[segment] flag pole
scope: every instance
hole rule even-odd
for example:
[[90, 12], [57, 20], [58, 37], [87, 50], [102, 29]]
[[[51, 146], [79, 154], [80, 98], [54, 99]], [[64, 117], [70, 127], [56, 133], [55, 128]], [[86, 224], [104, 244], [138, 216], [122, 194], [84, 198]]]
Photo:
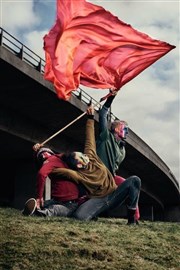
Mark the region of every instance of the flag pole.
[[[83, 113], [76, 118], [68, 124], [55, 133], [51, 136], [45, 140], [41, 143], [39, 144], [42, 146], [52, 139], [63, 131], [78, 120], [83, 117], [86, 113], [85, 111], [84, 113]], [[93, 106], [95, 107], [100, 103], [98, 102]]]
[[48, 138], [40, 144], [42, 146], [52, 139], [63, 131], [75, 122], [81, 118], [87, 113], [85, 112], [83, 113], [68, 124], [64, 127]]

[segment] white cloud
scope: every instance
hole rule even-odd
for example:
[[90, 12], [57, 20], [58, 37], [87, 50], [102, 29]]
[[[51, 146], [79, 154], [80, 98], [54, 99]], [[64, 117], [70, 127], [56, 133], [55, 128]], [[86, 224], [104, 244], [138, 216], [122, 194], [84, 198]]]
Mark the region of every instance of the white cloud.
[[25, 43], [28, 48], [32, 48], [30, 49], [37, 54], [43, 59], [45, 58], [43, 47], [43, 38], [47, 32], [48, 31], [31, 31], [33, 32], [28, 32], [28, 33], [24, 35], [24, 41]]
[[19, 1], [7, 0], [5, 1], [3, 0], [1, 2], [1, 26], [11, 33], [16, 34], [20, 31], [24, 30], [25, 31], [30, 31], [30, 29], [39, 23], [39, 19], [37, 15], [36, 16], [33, 10], [33, 0], [23, 1], [17, 0]]

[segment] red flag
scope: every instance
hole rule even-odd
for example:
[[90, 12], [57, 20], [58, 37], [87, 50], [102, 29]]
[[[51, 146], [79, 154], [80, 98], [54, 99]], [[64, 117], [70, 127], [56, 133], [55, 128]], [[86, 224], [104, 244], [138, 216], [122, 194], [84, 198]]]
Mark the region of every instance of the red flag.
[[88, 87], [105, 89], [110, 88], [120, 89], [124, 85], [135, 77], [141, 72], [175, 47], [165, 42], [153, 39], [147, 35], [139, 32], [120, 20], [102, 7], [89, 3], [84, 0], [57, 0], [57, 18], [54, 26], [44, 38], [44, 46], [46, 59], [45, 72], [45, 78], [53, 83], [59, 98], [67, 100], [71, 96], [71, 92], [77, 89], [80, 83]]

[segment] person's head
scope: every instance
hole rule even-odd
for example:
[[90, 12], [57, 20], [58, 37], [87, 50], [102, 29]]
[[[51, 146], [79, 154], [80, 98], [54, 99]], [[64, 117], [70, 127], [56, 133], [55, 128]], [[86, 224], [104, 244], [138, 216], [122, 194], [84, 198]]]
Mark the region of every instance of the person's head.
[[39, 164], [43, 164], [43, 162], [49, 158], [51, 156], [55, 154], [50, 148], [46, 148], [42, 147], [42, 149], [41, 147], [37, 153], [37, 159], [39, 163]]
[[115, 120], [115, 121], [111, 123], [111, 132], [119, 138], [121, 139], [125, 139], [127, 138], [128, 130], [128, 126], [127, 122], [120, 120]]
[[87, 155], [81, 152], [71, 152], [67, 154], [64, 154], [63, 159], [67, 164], [69, 167], [75, 170], [80, 169], [86, 168], [87, 164], [89, 163], [89, 159]]

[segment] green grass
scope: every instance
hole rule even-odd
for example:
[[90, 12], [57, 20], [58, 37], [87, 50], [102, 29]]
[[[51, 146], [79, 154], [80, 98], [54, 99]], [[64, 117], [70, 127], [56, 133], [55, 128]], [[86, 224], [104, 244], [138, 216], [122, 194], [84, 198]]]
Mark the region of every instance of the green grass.
[[114, 270], [161, 270], [165, 269], [180, 270], [180, 224], [176, 223], [150, 222], [140, 222], [140, 226], [126, 226], [126, 220], [120, 219], [113, 219], [99, 218], [98, 221], [84, 222], [66, 218], [53, 218], [25, 217], [21, 215], [20, 211], [8, 208], [0, 208], [0, 270], [82, 270], [80, 269], [93, 270], [105, 269]]

